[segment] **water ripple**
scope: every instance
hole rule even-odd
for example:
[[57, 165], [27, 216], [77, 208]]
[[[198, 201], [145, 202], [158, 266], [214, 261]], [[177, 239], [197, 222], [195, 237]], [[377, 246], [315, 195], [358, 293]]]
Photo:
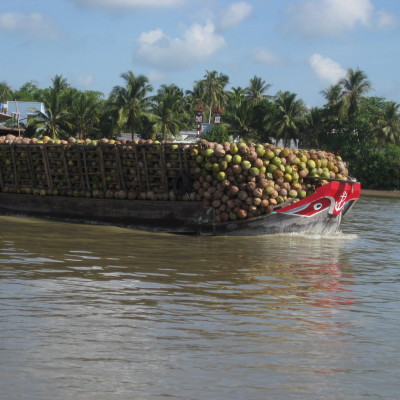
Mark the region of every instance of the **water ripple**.
[[389, 200], [362, 200], [342, 225], [342, 232], [334, 235], [275, 235], [271, 237], [239, 238], [187, 237], [146, 233], [111, 227], [79, 225], [9, 217], [0, 217], [0, 391], [7, 400], [88, 399], [110, 400], [166, 398], [185, 399], [250, 399], [299, 400], [396, 399], [398, 391], [398, 342], [400, 294], [398, 262], [400, 255], [398, 245], [400, 203]]

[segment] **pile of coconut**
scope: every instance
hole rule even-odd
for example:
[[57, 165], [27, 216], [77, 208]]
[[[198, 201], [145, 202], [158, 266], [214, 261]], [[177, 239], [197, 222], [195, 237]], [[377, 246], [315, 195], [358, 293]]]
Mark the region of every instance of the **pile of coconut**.
[[193, 188], [196, 194], [196, 198], [202, 200], [203, 204], [215, 208], [216, 222], [249, 218], [271, 213], [274, 209], [288, 203], [299, 200], [315, 192], [317, 187], [328, 182], [326, 179], [348, 180], [348, 170], [341, 157], [325, 151], [292, 149], [279, 147], [269, 144], [226, 143], [218, 144], [201, 140], [201, 148], [195, 157], [198, 168], [199, 176], [193, 183]]

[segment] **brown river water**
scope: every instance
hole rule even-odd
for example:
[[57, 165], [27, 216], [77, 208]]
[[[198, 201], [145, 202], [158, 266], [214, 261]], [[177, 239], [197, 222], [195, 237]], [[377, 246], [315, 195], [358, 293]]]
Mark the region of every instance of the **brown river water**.
[[201, 400], [218, 399], [327, 400], [380, 399], [400, 399], [400, 199], [366, 197], [361, 199], [341, 225], [341, 233], [330, 236], [306, 235], [279, 235], [268, 237], [189, 237], [143, 232], [107, 226], [83, 225], [16, 217], [0, 217], [0, 400], [87, 400], [164, 399]]

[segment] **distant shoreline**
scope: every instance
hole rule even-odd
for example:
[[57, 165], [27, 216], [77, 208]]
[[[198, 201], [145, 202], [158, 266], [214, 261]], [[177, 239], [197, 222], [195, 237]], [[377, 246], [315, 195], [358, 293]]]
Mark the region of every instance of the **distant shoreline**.
[[361, 189], [361, 196], [372, 196], [379, 197], [396, 198], [400, 198], [400, 191], [391, 191], [379, 190], [365, 189]]

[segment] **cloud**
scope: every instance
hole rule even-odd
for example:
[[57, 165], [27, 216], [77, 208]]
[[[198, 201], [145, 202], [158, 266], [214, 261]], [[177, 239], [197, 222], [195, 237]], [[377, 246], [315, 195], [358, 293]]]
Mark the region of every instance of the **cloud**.
[[290, 30], [293, 30], [307, 37], [336, 36], [352, 30], [359, 25], [368, 27], [372, 17], [374, 9], [370, 0], [302, 0], [287, 9], [289, 18], [287, 26]]
[[393, 15], [388, 13], [385, 11], [380, 11], [377, 13], [376, 28], [380, 30], [385, 29], [394, 29], [397, 25], [397, 19]]
[[92, 8], [117, 9], [130, 9], [150, 7], [166, 7], [175, 6], [183, 3], [187, 0], [69, 0], [80, 6], [84, 6]]
[[309, 59], [309, 64], [314, 72], [321, 81], [327, 81], [332, 84], [335, 84], [342, 78], [346, 75], [346, 71], [341, 67], [339, 63], [336, 62], [329, 58], [323, 56], [319, 54], [313, 54]]
[[226, 45], [225, 41], [223, 37], [215, 33], [215, 28], [213, 24], [209, 23], [202, 25], [194, 22], [184, 33], [182, 38], [172, 38], [168, 36], [160, 29], [147, 32], [141, 34], [138, 40], [136, 49], [134, 54], [136, 58], [143, 63], [161, 69], [182, 69], [192, 65], [209, 57]]
[[282, 58], [273, 52], [269, 49], [264, 47], [260, 47], [255, 49], [254, 49], [252, 53], [253, 59], [258, 62], [263, 64], [270, 65], [280, 64], [282, 62]]
[[94, 81], [93, 75], [85, 73], [81, 73], [75, 77], [75, 81], [79, 86], [86, 87], [91, 87]]
[[58, 38], [59, 34], [58, 28], [53, 20], [39, 13], [32, 13], [28, 15], [12, 12], [0, 14], [0, 31], [16, 35], [39, 38], [43, 40], [55, 40]]
[[222, 29], [226, 29], [231, 28], [237, 25], [250, 16], [254, 8], [249, 3], [243, 2], [238, 2], [232, 4], [224, 13], [219, 24]]

